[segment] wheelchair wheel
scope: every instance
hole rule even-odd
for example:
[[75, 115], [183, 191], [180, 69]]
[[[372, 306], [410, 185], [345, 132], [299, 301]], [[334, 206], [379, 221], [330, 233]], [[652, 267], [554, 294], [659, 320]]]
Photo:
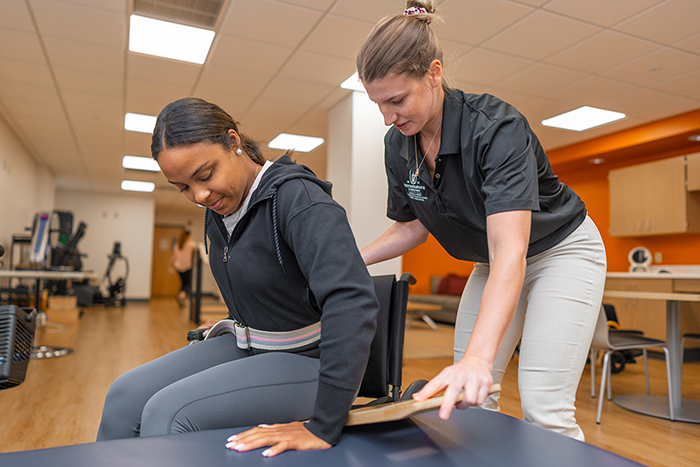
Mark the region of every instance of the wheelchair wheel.
[[627, 360], [626, 356], [620, 351], [616, 351], [611, 354], [611, 363], [610, 361], [611, 369], [611, 373], [615, 374], [619, 373], [624, 370], [625, 365]]
[[404, 401], [411, 400], [413, 395], [421, 390], [429, 381], [420, 379], [412, 382], [406, 389], [400, 398], [400, 401]]

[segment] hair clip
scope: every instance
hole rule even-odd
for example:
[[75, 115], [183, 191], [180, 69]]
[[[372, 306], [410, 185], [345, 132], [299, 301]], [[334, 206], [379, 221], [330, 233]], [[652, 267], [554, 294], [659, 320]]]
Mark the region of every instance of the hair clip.
[[[428, 13], [426, 9], [421, 7], [412, 7], [405, 10], [404, 9], [403, 15], [426, 14]], [[429, 22], [431, 20], [427, 19], [428, 23]]]

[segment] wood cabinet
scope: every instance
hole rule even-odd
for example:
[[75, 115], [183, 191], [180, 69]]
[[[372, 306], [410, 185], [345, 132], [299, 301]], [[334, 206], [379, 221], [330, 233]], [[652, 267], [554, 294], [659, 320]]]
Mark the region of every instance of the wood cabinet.
[[610, 235], [615, 237], [656, 235], [691, 232], [700, 232], [700, 153], [691, 155], [682, 156], [609, 171], [610, 217]]

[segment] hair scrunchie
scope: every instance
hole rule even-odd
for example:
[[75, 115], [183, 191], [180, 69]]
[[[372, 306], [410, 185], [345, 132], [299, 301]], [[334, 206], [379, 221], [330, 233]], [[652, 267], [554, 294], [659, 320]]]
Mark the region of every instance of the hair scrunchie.
[[[403, 15], [409, 15], [422, 14], [426, 14], [428, 13], [426, 9], [421, 7], [412, 7], [405, 10], [404, 9]], [[431, 21], [430, 19], [429, 19], [424, 20], [427, 21], [430, 25]]]

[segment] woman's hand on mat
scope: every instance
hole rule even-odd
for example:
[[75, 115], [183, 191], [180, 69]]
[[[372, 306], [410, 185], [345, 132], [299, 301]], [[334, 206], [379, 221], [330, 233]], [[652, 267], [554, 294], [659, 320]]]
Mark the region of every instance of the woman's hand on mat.
[[271, 446], [261, 453], [266, 457], [273, 457], [287, 450], [317, 450], [330, 448], [332, 445], [314, 435], [304, 426], [303, 422], [292, 422], [287, 424], [263, 425], [229, 437], [226, 447], [239, 452], [244, 452], [268, 446]]
[[[454, 406], [460, 409], [465, 409], [471, 406], [484, 404], [492, 383], [491, 367], [486, 363], [474, 357], [465, 356], [461, 361], [445, 368], [419, 391], [413, 395], [414, 400], [421, 401], [432, 397], [441, 391], [445, 390], [443, 401], [438, 414], [441, 419], [448, 420]], [[463, 402], [457, 402], [458, 395], [464, 390]]]

